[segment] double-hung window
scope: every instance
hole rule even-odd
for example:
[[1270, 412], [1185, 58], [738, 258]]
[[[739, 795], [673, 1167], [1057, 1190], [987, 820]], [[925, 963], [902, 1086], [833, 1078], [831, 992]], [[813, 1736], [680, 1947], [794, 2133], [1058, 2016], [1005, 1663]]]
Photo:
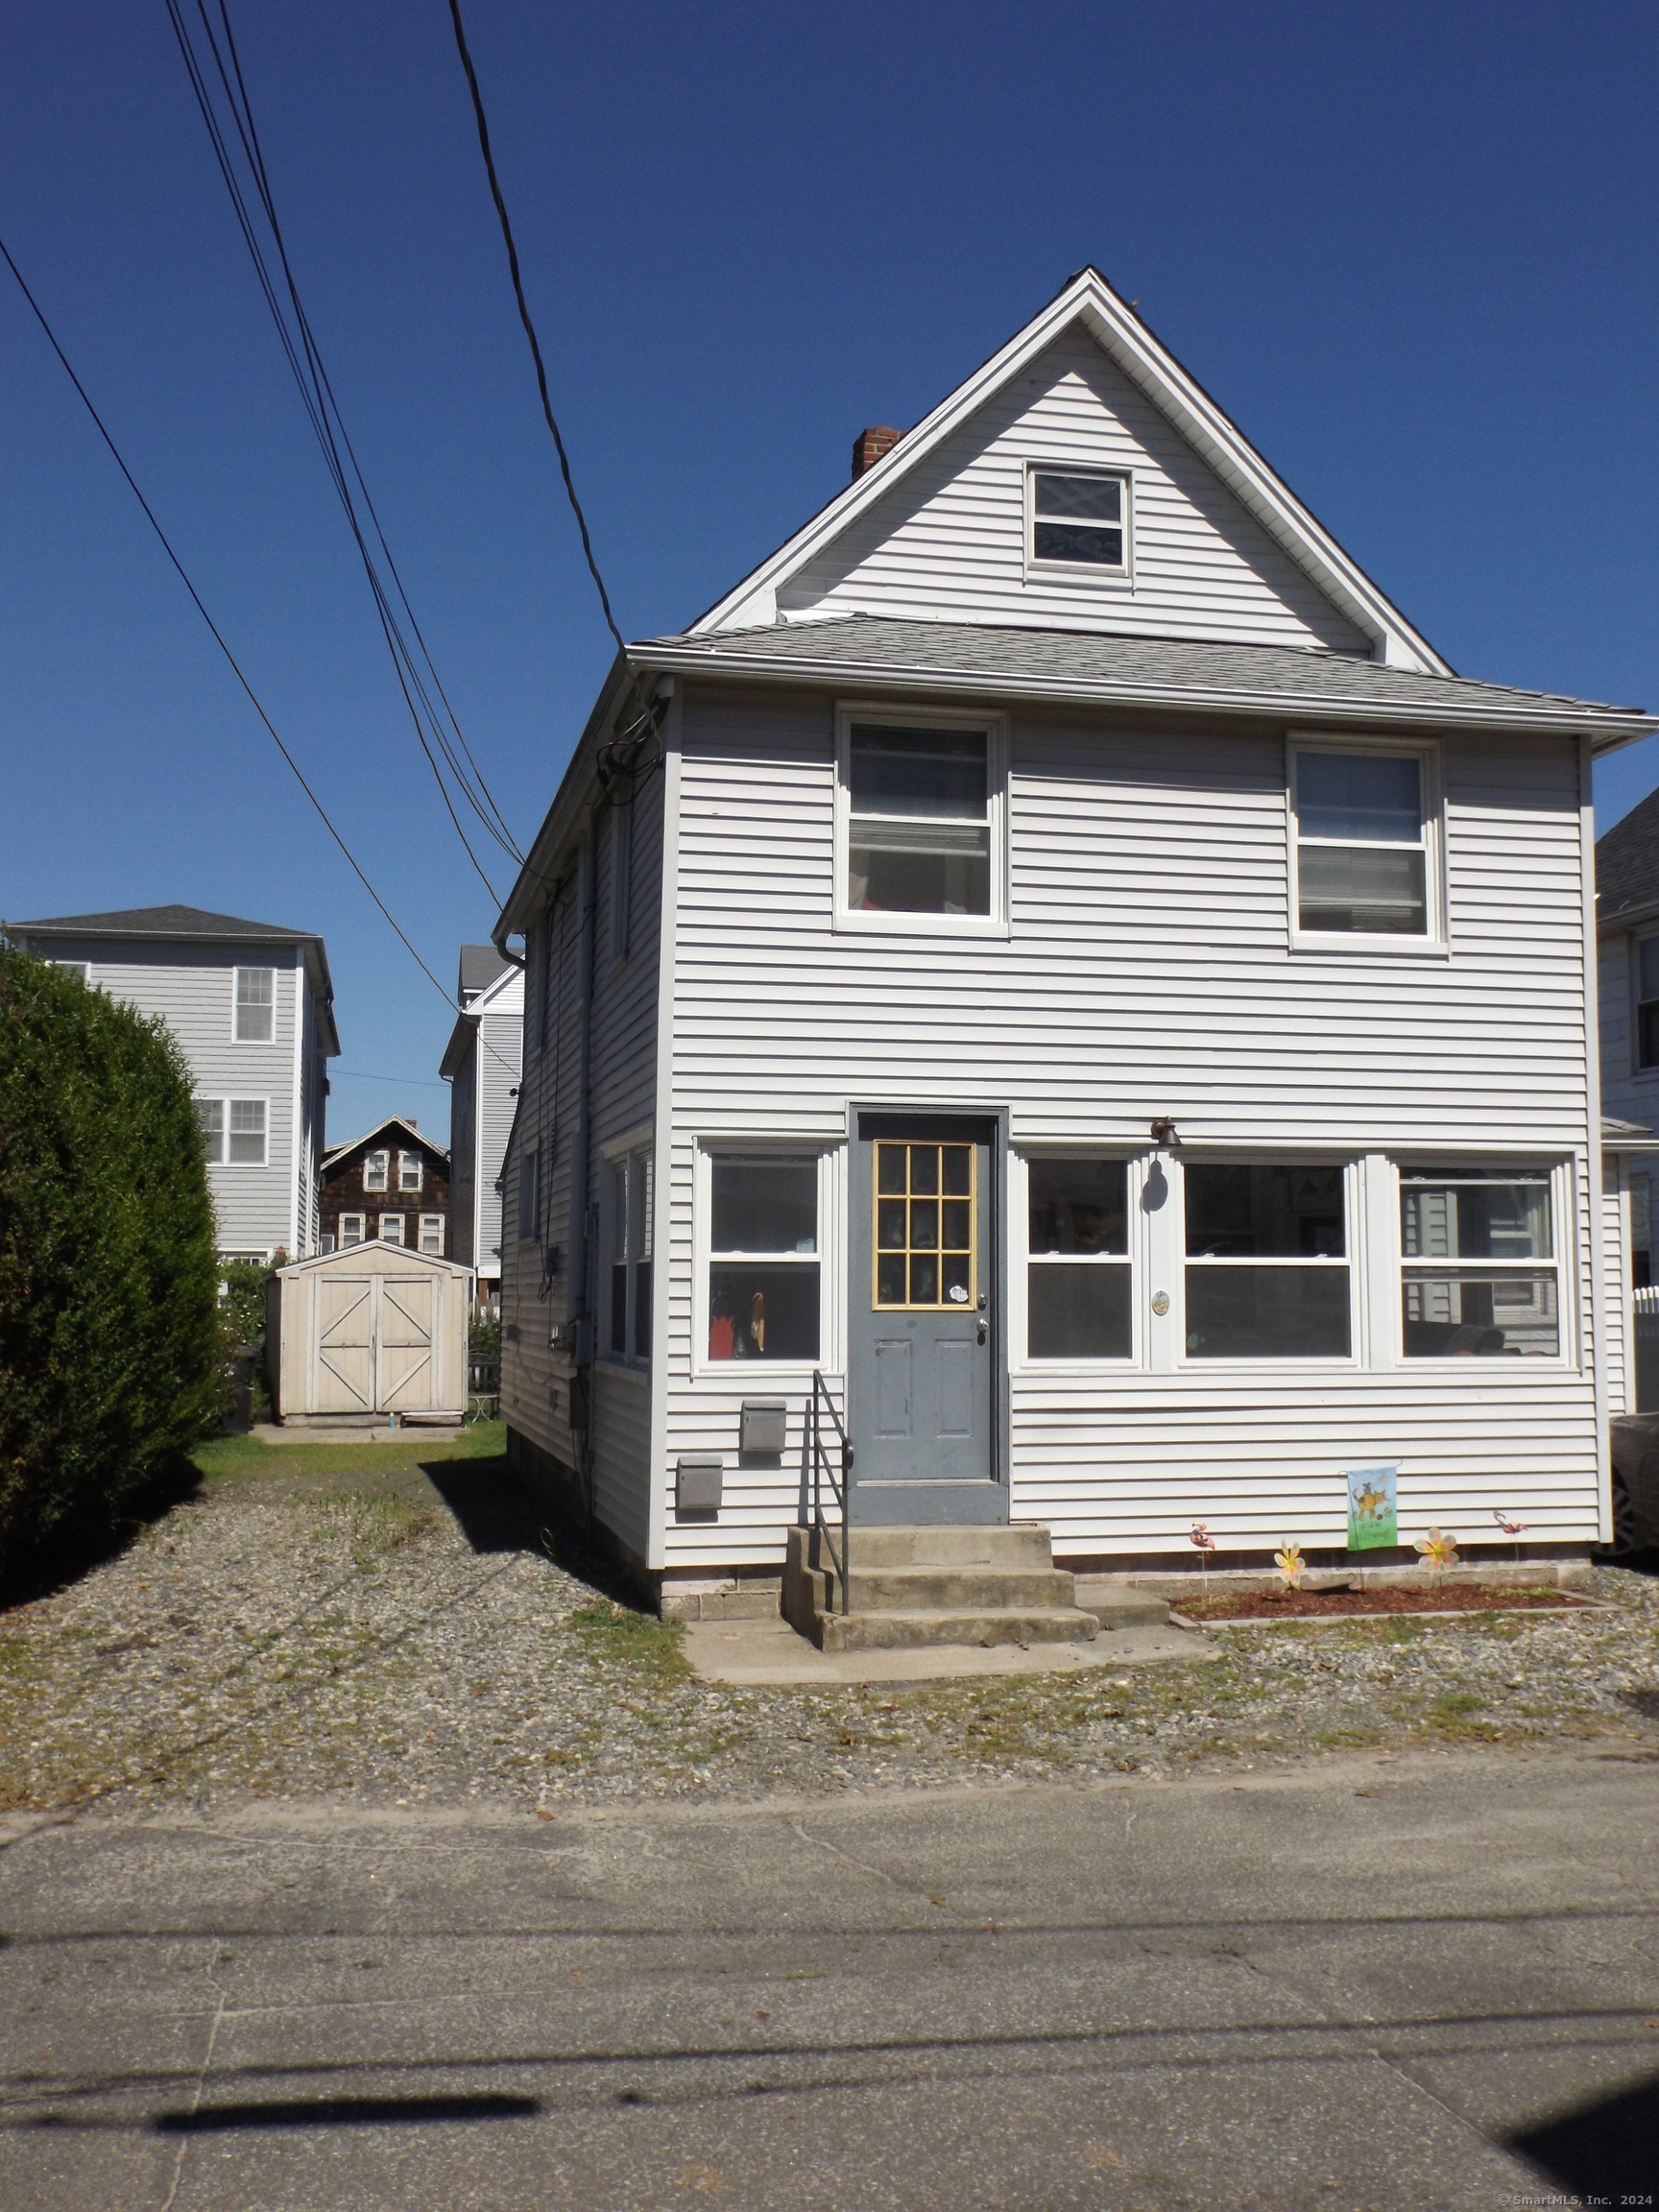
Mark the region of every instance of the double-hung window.
[[441, 1214], [423, 1214], [419, 1216], [419, 1251], [427, 1255], [443, 1257], [445, 1242], [445, 1216]]
[[1401, 1168], [1403, 1352], [1407, 1358], [1503, 1355], [1557, 1357], [1561, 1351], [1559, 1278], [1550, 1170], [1508, 1166], [1460, 1165], [1447, 1167], [1408, 1166]]
[[1380, 940], [1396, 949], [1417, 942], [1431, 946], [1443, 937], [1439, 878], [1439, 812], [1433, 746], [1340, 746], [1331, 740], [1294, 740], [1289, 751], [1293, 854], [1292, 880], [1294, 933], [1299, 942]]
[[1131, 1273], [1128, 1239], [1128, 1167], [1122, 1160], [1033, 1157], [1026, 1162], [1028, 1238], [1027, 1292], [1027, 1356], [1032, 1359], [1126, 1359], [1132, 1355]]
[[422, 1190], [423, 1174], [423, 1164], [421, 1155], [415, 1151], [399, 1150], [397, 1157], [397, 1189], [399, 1192], [419, 1192]]
[[653, 1189], [652, 1153], [641, 1148], [613, 1161], [611, 1170], [611, 1275], [609, 1348], [613, 1356], [646, 1359], [651, 1350], [651, 1311]]
[[378, 1217], [378, 1234], [381, 1240], [401, 1246], [404, 1242], [404, 1217], [402, 1214], [382, 1213]]
[[1028, 566], [1040, 572], [1054, 570], [1091, 577], [1122, 578], [1130, 573], [1129, 478], [1119, 473], [1049, 469], [1033, 466], [1028, 470]]
[[268, 968], [239, 968], [235, 969], [234, 997], [234, 1040], [240, 1043], [272, 1043], [275, 1033], [275, 970]]
[[1350, 1262], [1348, 1256], [1346, 1170], [1327, 1164], [1187, 1164], [1184, 1172], [1185, 1234], [1185, 1346], [1188, 1358], [1271, 1359], [1350, 1357], [1352, 1340]]
[[944, 717], [866, 716], [844, 711], [840, 719], [837, 783], [837, 915], [854, 926], [895, 928], [999, 926], [1003, 913], [1004, 733], [999, 718], [979, 722]]
[[1659, 934], [1635, 940], [1633, 946], [1635, 972], [1636, 1010], [1636, 1064], [1639, 1070], [1659, 1068]]
[[367, 1216], [362, 1213], [341, 1214], [338, 1219], [338, 1238], [340, 1247], [360, 1245], [366, 1241], [367, 1230]]
[[812, 1363], [820, 1358], [821, 1279], [819, 1217], [820, 1158], [718, 1155], [709, 1162], [709, 1359]]
[[366, 1192], [387, 1192], [390, 1186], [390, 1153], [386, 1150], [375, 1150], [365, 1154], [363, 1167], [363, 1188]]
[[199, 1098], [196, 1103], [205, 1157], [210, 1164], [221, 1164], [225, 1158], [225, 1100], [217, 1098]]
[[205, 1157], [210, 1164], [263, 1166], [267, 1164], [267, 1102], [263, 1099], [198, 1098], [197, 1108]]

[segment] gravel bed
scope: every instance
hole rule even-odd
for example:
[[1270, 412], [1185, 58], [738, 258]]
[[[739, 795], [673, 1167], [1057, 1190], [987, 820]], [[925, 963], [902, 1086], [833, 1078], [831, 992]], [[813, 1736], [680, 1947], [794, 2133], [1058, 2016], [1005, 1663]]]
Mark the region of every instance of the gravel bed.
[[209, 1447], [203, 1490], [68, 1587], [0, 1613], [0, 1811], [187, 1803], [208, 1810], [256, 1798], [336, 1798], [387, 1806], [498, 1800], [539, 1807], [637, 1796], [749, 1796], [862, 1787], [1266, 1766], [1339, 1748], [1505, 1743], [1541, 1746], [1590, 1739], [1602, 1755], [1659, 1759], [1659, 1578], [1599, 1567], [1591, 1592], [1614, 1608], [1576, 1616], [1499, 1614], [1323, 1626], [1229, 1627], [1219, 1659], [1125, 1671], [840, 1689], [738, 1689], [698, 1681], [685, 1669], [676, 1629], [617, 1602], [602, 1567], [541, 1530], [508, 1485], [502, 1462], [472, 1437], [450, 1446]]

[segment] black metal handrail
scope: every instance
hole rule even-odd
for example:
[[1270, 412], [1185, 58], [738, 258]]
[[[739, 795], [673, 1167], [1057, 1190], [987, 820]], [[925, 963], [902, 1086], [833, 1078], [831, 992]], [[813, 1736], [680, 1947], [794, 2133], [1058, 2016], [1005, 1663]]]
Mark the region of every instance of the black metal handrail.
[[[813, 1526], [838, 1575], [842, 1614], [850, 1612], [850, 1518], [847, 1500], [848, 1473], [853, 1461], [853, 1449], [821, 1371], [814, 1370], [808, 1420], [808, 1436], [811, 1460], [811, 1498]], [[823, 1486], [826, 1479], [835, 1505], [839, 1508], [840, 1551], [838, 1558], [823, 1506]], [[832, 1466], [825, 1442], [822, 1416], [827, 1410], [840, 1453], [840, 1473]]]

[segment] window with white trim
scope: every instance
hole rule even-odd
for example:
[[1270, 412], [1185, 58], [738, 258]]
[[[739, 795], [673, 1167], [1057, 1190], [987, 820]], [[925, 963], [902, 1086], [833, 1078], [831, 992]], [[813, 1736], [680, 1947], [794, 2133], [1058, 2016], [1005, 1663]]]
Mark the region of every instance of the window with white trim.
[[417, 1151], [399, 1150], [397, 1157], [397, 1189], [399, 1192], [420, 1192], [423, 1184], [423, 1157]]
[[276, 994], [274, 970], [270, 968], [238, 968], [234, 971], [234, 1038], [236, 1042], [270, 1043], [274, 1041]]
[[1409, 1358], [1507, 1355], [1556, 1358], [1561, 1350], [1559, 1261], [1556, 1256], [1551, 1172], [1548, 1168], [1464, 1165], [1401, 1167], [1401, 1236], [1404, 1356]]
[[402, 1246], [405, 1240], [404, 1232], [405, 1216], [400, 1213], [381, 1213], [378, 1217], [378, 1236], [381, 1240]]
[[445, 1245], [445, 1216], [441, 1214], [423, 1214], [419, 1216], [418, 1247], [422, 1254], [443, 1257]]
[[225, 1157], [225, 1101], [218, 1098], [199, 1098], [196, 1102], [205, 1157], [210, 1164], [222, 1164]]
[[89, 982], [89, 963], [84, 960], [62, 959], [51, 959], [46, 963], [61, 971], [75, 974], [84, 983]]
[[382, 1149], [369, 1152], [363, 1158], [363, 1188], [366, 1192], [386, 1192], [390, 1187], [390, 1151]]
[[341, 1214], [338, 1219], [338, 1238], [341, 1247], [360, 1245], [367, 1240], [367, 1216], [362, 1213]]
[[1659, 1068], [1659, 934], [1633, 940], [1636, 1003], [1636, 1067], [1644, 1070]]
[[1095, 470], [1062, 470], [1033, 466], [1027, 471], [1028, 532], [1027, 560], [1031, 568], [1068, 570], [1099, 577], [1125, 577], [1129, 569], [1129, 482], [1124, 474]]
[[643, 1147], [612, 1161], [609, 1198], [610, 1287], [609, 1349], [615, 1358], [649, 1358], [651, 1344], [653, 1166], [651, 1150]]
[[1004, 736], [1001, 723], [943, 715], [912, 718], [897, 710], [878, 714], [844, 711], [839, 719], [837, 784], [838, 913], [851, 923], [893, 928], [958, 926], [999, 923], [1003, 914]]
[[265, 1099], [228, 1100], [228, 1157], [229, 1164], [247, 1166], [265, 1166], [267, 1161], [267, 1105]]
[[1127, 1359], [1132, 1354], [1133, 1340], [1127, 1163], [1119, 1159], [1033, 1156], [1025, 1162], [1027, 1192], [1027, 1356], [1032, 1359]]
[[811, 1364], [820, 1358], [821, 1315], [820, 1157], [802, 1156], [717, 1154], [709, 1162], [708, 1357], [710, 1362], [761, 1361]]
[[1343, 747], [1333, 741], [1293, 741], [1289, 755], [1294, 869], [1294, 928], [1299, 937], [1436, 941], [1442, 934], [1438, 911], [1438, 804], [1434, 789], [1433, 748], [1374, 745]]
[[1185, 1349], [1188, 1359], [1347, 1358], [1352, 1349], [1351, 1262], [1348, 1255], [1346, 1169], [1327, 1163], [1187, 1163], [1183, 1176], [1185, 1218]]

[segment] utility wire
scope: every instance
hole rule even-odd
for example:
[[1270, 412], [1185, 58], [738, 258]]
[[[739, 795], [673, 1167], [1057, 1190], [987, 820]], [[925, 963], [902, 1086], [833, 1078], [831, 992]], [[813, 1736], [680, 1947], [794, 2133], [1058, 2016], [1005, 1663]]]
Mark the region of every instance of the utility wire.
[[[427, 729], [457, 788], [486, 831], [517, 865], [524, 859], [466, 740], [409, 601], [331, 385], [289, 261], [225, 1], [218, 0], [226, 51], [223, 55], [204, 0], [196, 0], [204, 33], [255, 194], [279, 259], [296, 328], [291, 330], [212, 96], [205, 70], [195, 49], [178, 0], [167, 0], [168, 11], [200, 111], [269, 310], [359, 552], [390, 657], [421, 748], [467, 856], [497, 907], [500, 901], [461, 822]], [[380, 575], [356, 507], [360, 497], [444, 714], [440, 716]], [[470, 780], [455, 752], [458, 743], [471, 772]]]
[[364, 888], [412, 958], [452, 1010], [461, 1011], [453, 998], [428, 967], [361, 867], [273, 722], [204, 602], [109, 433], [4, 241], [0, 237], [0, 252], [51, 346], [209, 631], [283, 758]]
[[[629, 772], [656, 724], [613, 613], [574, 483], [567, 453], [551, 403], [547, 376], [536, 328], [529, 309], [509, 215], [495, 167], [480, 86], [466, 37], [459, 0], [447, 0], [456, 40], [471, 98], [481, 151], [507, 253], [510, 274], [520, 318], [532, 353], [543, 414], [556, 448], [565, 492], [577, 523], [586, 560], [602, 606], [604, 617], [618, 651], [630, 668], [639, 718], [623, 736], [623, 744], [632, 739], [631, 757], [616, 760], [615, 766]], [[601, 782], [608, 781], [601, 764]]]

